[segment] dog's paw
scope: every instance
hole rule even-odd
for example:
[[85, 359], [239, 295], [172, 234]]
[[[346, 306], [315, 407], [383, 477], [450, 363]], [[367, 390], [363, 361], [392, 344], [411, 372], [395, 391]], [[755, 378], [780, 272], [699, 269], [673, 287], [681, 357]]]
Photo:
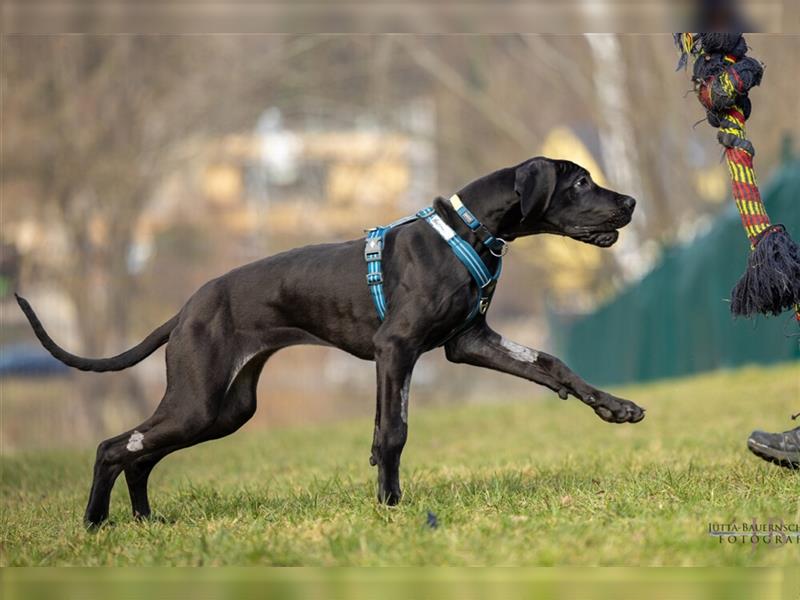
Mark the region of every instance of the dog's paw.
[[378, 502], [385, 505], [390, 506], [394, 506], [398, 505], [402, 497], [402, 494], [399, 488], [396, 488], [392, 490], [383, 490], [379, 491], [378, 498]]
[[381, 472], [379, 477], [378, 488], [378, 501], [382, 504], [393, 506], [399, 504], [402, 496], [399, 479], [395, 478], [386, 478], [384, 472]]
[[634, 403], [630, 401], [613, 396], [604, 392], [598, 392], [587, 397], [584, 402], [591, 407], [600, 418], [609, 423], [636, 423], [644, 419], [645, 415], [645, 410]]
[[94, 519], [84, 518], [83, 523], [85, 530], [90, 533], [94, 533], [100, 531], [101, 529], [108, 528], [115, 526], [115, 522], [104, 518]]

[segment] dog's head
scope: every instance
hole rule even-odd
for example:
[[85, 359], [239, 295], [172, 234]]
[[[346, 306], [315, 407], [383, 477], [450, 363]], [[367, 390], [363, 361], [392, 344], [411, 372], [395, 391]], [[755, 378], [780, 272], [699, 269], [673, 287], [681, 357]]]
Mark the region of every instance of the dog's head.
[[601, 187], [593, 182], [588, 171], [582, 167], [569, 161], [536, 157], [516, 166], [514, 189], [519, 201], [520, 221], [513, 229], [516, 237], [536, 233], [555, 233], [602, 247], [611, 246], [618, 238], [618, 230], [631, 221], [635, 203], [634, 198]]

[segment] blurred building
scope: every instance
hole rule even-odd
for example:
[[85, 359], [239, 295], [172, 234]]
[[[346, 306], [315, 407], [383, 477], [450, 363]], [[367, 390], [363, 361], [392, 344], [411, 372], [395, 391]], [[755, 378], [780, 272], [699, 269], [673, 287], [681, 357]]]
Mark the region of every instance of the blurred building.
[[193, 139], [188, 157], [155, 193], [139, 220], [133, 254], [137, 270], [152, 257], [156, 237], [178, 223], [212, 231], [225, 242], [231, 261], [250, 260], [291, 247], [317, 241], [342, 240], [360, 236], [364, 227], [390, 222], [429, 201], [437, 180], [435, 149], [433, 142], [435, 121], [431, 105], [419, 101], [409, 109], [404, 128], [390, 128], [370, 122], [337, 124], [348, 120], [337, 114], [313, 121], [286, 125], [276, 107], [264, 111], [254, 130], [208, 139], [199, 144]]

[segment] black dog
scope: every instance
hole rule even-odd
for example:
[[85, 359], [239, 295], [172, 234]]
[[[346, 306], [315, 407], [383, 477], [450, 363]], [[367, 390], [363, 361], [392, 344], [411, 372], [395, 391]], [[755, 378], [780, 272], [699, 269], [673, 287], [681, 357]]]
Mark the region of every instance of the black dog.
[[[459, 331], [475, 303], [479, 289], [455, 255], [429, 225], [420, 219], [389, 230], [385, 240], [383, 262], [388, 312], [383, 323], [379, 320], [365, 281], [364, 240], [303, 247], [245, 265], [203, 285], [179, 312], [135, 347], [113, 358], [93, 359], [79, 357], [62, 350], [47, 334], [27, 301], [17, 298], [43, 347], [67, 365], [87, 371], [114, 371], [133, 366], [166, 342], [167, 390], [155, 413], [136, 428], [102, 442], [98, 447], [93, 481], [85, 517], [90, 526], [107, 519], [111, 489], [117, 476], [124, 470], [135, 516], [149, 516], [147, 478], [157, 462], [173, 451], [230, 434], [242, 426], [256, 410], [256, 384], [264, 364], [277, 350], [300, 343], [334, 346], [377, 364], [377, 406], [370, 464], [378, 466], [379, 500], [394, 505], [400, 500], [399, 463], [407, 435], [407, 403], [411, 373], [420, 355], [443, 344], [449, 361], [476, 365], [519, 376], [550, 388], [566, 399], [570, 393], [591, 407], [601, 419], [612, 423], [639, 422], [645, 415], [640, 407], [590, 386], [553, 356], [510, 342], [489, 328], [482, 313]], [[493, 235], [509, 242], [519, 237], [543, 232], [560, 234], [605, 248], [618, 238], [617, 229], [629, 224], [635, 203], [634, 199], [594, 185], [587, 171], [571, 162], [534, 158], [513, 167], [502, 169], [472, 182], [457, 193], [461, 200]], [[432, 205], [441, 219], [477, 249], [486, 264], [494, 268], [498, 261], [441, 197]]]

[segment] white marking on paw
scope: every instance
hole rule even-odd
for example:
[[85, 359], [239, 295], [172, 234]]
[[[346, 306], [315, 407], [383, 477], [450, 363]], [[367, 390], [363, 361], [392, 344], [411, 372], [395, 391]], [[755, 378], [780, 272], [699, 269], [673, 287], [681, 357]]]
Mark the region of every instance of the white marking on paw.
[[404, 424], [407, 424], [408, 420], [408, 408], [409, 392], [411, 377], [410, 373], [406, 378], [400, 392], [401, 400], [401, 418]]
[[538, 352], [522, 345], [516, 343], [501, 336], [500, 343], [510, 354], [514, 359], [519, 361], [533, 363], [538, 360]]
[[143, 434], [135, 430], [131, 435], [129, 439], [126, 447], [128, 451], [133, 452], [141, 451], [144, 448], [142, 443], [144, 436]]

